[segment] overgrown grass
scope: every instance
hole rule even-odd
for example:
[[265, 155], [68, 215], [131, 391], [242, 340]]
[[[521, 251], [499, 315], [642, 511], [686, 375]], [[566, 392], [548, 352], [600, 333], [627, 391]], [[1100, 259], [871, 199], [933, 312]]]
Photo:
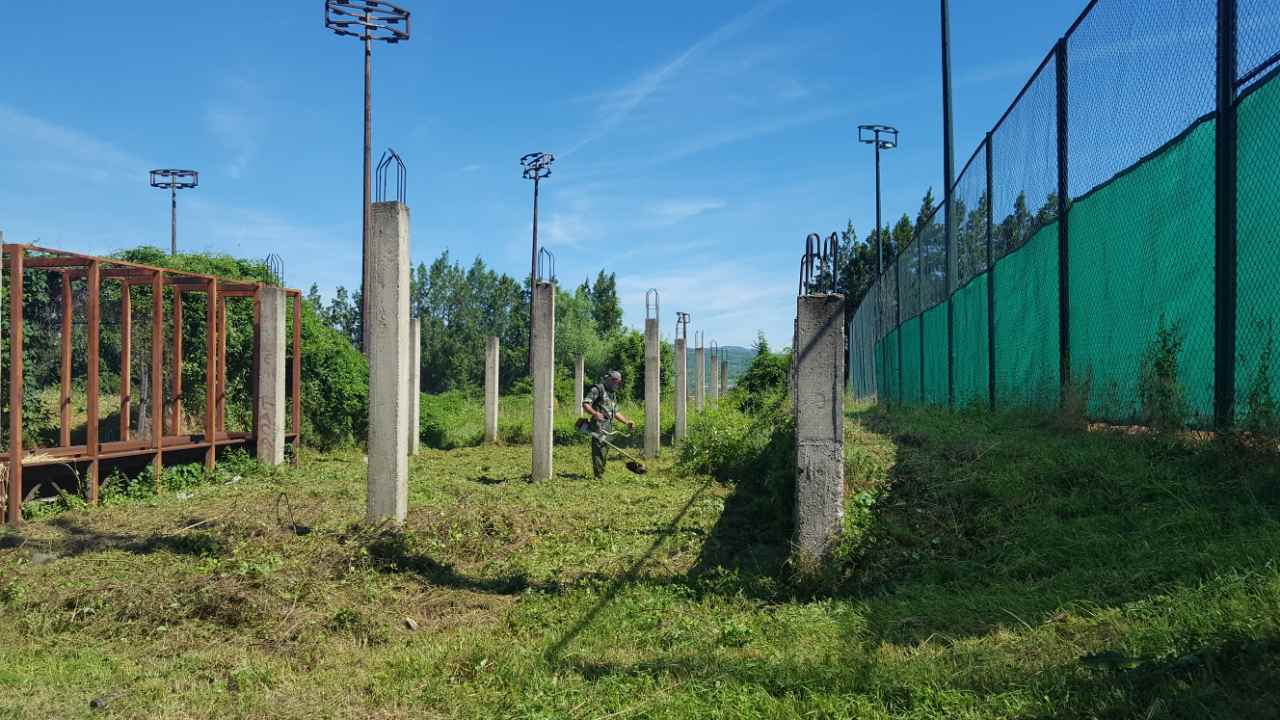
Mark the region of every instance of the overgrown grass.
[[281, 718], [838, 717], [876, 718], [1269, 717], [1280, 707], [1280, 482], [1275, 463], [1218, 449], [1100, 433], [1061, 434], [1035, 417], [857, 409], [849, 412], [847, 453], [851, 532], [826, 583], [793, 582], [785, 563], [789, 529], [784, 515], [758, 499], [768, 487], [745, 475], [732, 484], [656, 462], [647, 476], [631, 476], [616, 464], [602, 482], [591, 481], [586, 447], [558, 447], [553, 481], [528, 484], [528, 446], [426, 450], [412, 462], [411, 511], [403, 532], [362, 526], [365, 465], [357, 453], [308, 456], [302, 465], [124, 505], [63, 513], [0, 538], [0, 603], [10, 620], [0, 630], [0, 715], [15, 717]]

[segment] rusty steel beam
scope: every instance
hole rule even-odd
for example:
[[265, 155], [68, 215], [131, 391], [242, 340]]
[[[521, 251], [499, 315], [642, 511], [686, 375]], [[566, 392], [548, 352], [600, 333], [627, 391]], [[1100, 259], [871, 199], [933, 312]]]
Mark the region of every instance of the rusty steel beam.
[[132, 325], [131, 290], [128, 284], [123, 284], [121, 291], [121, 336], [120, 409], [119, 419], [120, 423], [119, 440], [128, 442], [130, 435], [131, 409], [131, 359]]
[[74, 257], [70, 258], [60, 257], [39, 257], [35, 258], [26, 258], [24, 264], [27, 269], [42, 269], [55, 270], [67, 268], [82, 268], [87, 267], [92, 260], [85, 257]]
[[173, 290], [173, 310], [172, 314], [173, 332], [173, 376], [171, 380], [172, 396], [170, 434], [179, 436], [182, 432], [182, 370], [183, 360], [182, 353], [183, 313], [181, 292], [176, 286]]
[[206, 470], [212, 470], [216, 460], [216, 432], [218, 396], [217, 387], [217, 367], [219, 339], [217, 280], [211, 279], [207, 284], [206, 321], [207, 325], [206, 340], [206, 394], [204, 428], [204, 440], [209, 443], [205, 461]]
[[88, 500], [91, 505], [98, 502], [99, 438], [100, 344], [101, 300], [100, 270], [99, 261], [93, 260], [89, 267], [87, 301], [87, 380], [86, 387], [87, 421], [86, 443], [91, 459], [89, 464], [88, 483]]
[[218, 303], [219, 307], [218, 311], [219, 339], [217, 373], [217, 394], [218, 400], [215, 439], [225, 432], [225, 426], [227, 383], [227, 311], [226, 297], [220, 294]]
[[62, 299], [63, 307], [61, 321], [60, 362], [60, 410], [59, 414], [60, 428], [59, 447], [69, 447], [70, 443], [71, 365], [72, 330], [73, 314], [71, 284], [69, 274], [65, 270], [62, 274]]
[[6, 519], [10, 525], [16, 526], [22, 523], [22, 474], [23, 444], [22, 440], [23, 420], [23, 308], [24, 304], [23, 267], [25, 247], [20, 245], [10, 245], [4, 248], [9, 256], [10, 278], [10, 365], [9, 384], [10, 414], [9, 437], [10, 441], [8, 490]]
[[164, 344], [163, 329], [164, 308], [163, 303], [164, 272], [156, 272], [152, 278], [152, 336], [151, 359], [151, 443], [154, 453], [152, 460], [153, 478], [158, 490], [163, 467], [161, 450], [164, 432], [163, 399], [163, 348]]

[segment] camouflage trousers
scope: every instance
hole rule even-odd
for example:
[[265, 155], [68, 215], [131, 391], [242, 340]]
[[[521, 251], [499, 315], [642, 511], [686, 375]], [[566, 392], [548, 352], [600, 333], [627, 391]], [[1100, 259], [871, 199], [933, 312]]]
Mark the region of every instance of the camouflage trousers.
[[593, 475], [597, 479], [603, 478], [606, 467], [606, 447], [601, 441], [593, 437], [591, 441], [591, 454]]

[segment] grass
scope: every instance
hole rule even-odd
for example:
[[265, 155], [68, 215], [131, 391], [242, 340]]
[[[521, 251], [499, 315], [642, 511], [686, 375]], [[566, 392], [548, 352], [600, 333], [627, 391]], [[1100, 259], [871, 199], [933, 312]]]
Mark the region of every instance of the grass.
[[557, 448], [555, 480], [528, 484], [528, 446], [425, 450], [413, 460], [409, 518], [403, 533], [363, 526], [364, 464], [359, 453], [307, 456], [301, 467], [253, 471], [238, 483], [197, 485], [185, 492], [57, 515], [1, 537], [0, 717], [297, 718], [692, 718], [848, 718], [1275, 717], [1280, 698], [1280, 472], [1274, 459], [1108, 433], [1060, 434], [1037, 417], [854, 409], [848, 422], [849, 533], [826, 578], [794, 578], [786, 564], [787, 525], [751, 496], [752, 486], [676, 474], [661, 460], [646, 477], [629, 475], [615, 462], [604, 481], [592, 481], [585, 446]]

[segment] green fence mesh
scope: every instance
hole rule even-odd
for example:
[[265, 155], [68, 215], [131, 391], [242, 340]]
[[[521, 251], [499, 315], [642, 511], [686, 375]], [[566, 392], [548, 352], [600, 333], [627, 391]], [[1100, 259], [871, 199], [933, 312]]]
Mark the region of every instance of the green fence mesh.
[[1213, 195], [1215, 124], [1207, 120], [1073, 204], [1068, 219], [1072, 251], [1069, 256], [1070, 332], [1073, 382], [1081, 389], [1088, 383], [1090, 416], [1119, 422], [1140, 419], [1140, 376], [1155, 358], [1158, 327], [1164, 327], [1182, 341], [1178, 361], [1178, 379], [1195, 419], [1201, 423], [1212, 419], [1213, 400], [1214, 258], [1214, 199]]
[[920, 317], [918, 316], [908, 321], [904, 322], [900, 330], [900, 336], [902, 340], [902, 403], [908, 405], [917, 405], [921, 403], [922, 373], [920, 350], [921, 346], [920, 327]]
[[947, 337], [947, 305], [945, 302], [930, 309], [923, 314], [924, 328], [924, 382], [925, 402], [934, 405], [947, 405], [948, 399], [947, 354], [948, 350]]
[[1280, 401], [1280, 380], [1277, 376], [1280, 347], [1280, 75], [1255, 87], [1240, 103], [1238, 112], [1238, 292], [1236, 394], [1236, 414], [1248, 421], [1266, 412], [1266, 401], [1269, 397], [1273, 406]]
[[997, 397], [1001, 406], [1032, 406], [1048, 408], [1056, 405], [1059, 395], [1058, 288], [1058, 229], [1056, 220], [1040, 229], [1024, 246], [1000, 259], [995, 265], [996, 295], [996, 343]]
[[954, 375], [956, 406], [961, 407], [974, 403], [988, 404], [989, 387], [987, 289], [987, 274], [981, 273], [956, 292], [953, 298], [953, 306], [955, 365]]
[[895, 329], [887, 334], [882, 343], [882, 353], [885, 359], [884, 365], [885, 369], [883, 386], [885, 390], [883, 400], [897, 404], [902, 396], [899, 380], [898, 361], [898, 335], [899, 331]]

